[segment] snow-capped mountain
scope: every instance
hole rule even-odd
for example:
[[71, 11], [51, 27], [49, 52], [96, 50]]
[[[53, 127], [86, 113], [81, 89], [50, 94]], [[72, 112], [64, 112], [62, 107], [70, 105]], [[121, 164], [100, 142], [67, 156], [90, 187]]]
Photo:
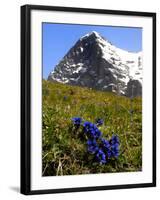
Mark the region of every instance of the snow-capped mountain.
[[98, 33], [94, 31], [80, 38], [77, 42], [69, 51], [49, 75], [48, 80], [52, 81], [56, 81], [67, 84], [83, 86], [100, 90], [106, 91], [110, 91], [115, 92], [122, 95], [131, 96], [142, 96], [142, 52], [135, 53], [126, 51], [119, 48], [113, 45]]

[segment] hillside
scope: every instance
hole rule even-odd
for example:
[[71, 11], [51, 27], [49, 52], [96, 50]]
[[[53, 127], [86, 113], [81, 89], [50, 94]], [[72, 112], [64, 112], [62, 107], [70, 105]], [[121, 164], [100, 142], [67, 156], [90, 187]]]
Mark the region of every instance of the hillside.
[[[142, 166], [142, 99], [139, 97], [131, 99], [123, 96], [119, 96], [111, 92], [104, 92], [77, 86], [73, 86], [55, 82], [51, 82], [43, 80], [43, 153], [42, 157], [43, 169], [43, 176], [62, 175], [87, 174], [96, 173], [119, 172], [140, 171]], [[111, 159], [105, 164], [95, 162], [92, 154], [87, 153], [87, 145], [81, 127], [78, 131], [74, 126], [72, 120], [73, 117], [80, 117], [84, 120], [94, 123], [96, 119], [103, 119], [103, 124], [99, 128], [103, 135], [103, 138], [109, 139], [114, 132], [120, 139], [119, 156], [116, 158]]]

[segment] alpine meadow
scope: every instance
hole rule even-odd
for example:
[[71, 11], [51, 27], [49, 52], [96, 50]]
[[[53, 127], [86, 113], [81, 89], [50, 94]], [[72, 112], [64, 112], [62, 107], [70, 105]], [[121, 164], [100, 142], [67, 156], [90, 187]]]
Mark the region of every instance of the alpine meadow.
[[[103, 92], [76, 86], [65, 85], [61, 83], [53, 83], [44, 80], [43, 84], [43, 153], [42, 157], [43, 163], [43, 176], [62, 175], [90, 174], [93, 173], [120, 172], [141, 171], [142, 163], [142, 122], [141, 124], [142, 116], [142, 101], [141, 97], [138, 97], [131, 99], [127, 97], [119, 96], [110, 92]], [[94, 155], [88, 152], [87, 141], [84, 135], [81, 127], [77, 130], [72, 122], [73, 115], [94, 123], [98, 118], [103, 119], [103, 124], [99, 128], [105, 139], [109, 139], [114, 134], [118, 135], [120, 145], [118, 158], [112, 158], [105, 164], [94, 161]]]

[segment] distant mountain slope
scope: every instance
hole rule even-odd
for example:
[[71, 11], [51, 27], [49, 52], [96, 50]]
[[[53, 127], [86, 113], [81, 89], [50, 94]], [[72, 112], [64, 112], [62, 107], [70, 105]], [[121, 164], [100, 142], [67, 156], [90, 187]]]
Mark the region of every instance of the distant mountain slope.
[[107, 91], [111, 91], [121, 95], [132, 96], [142, 96], [142, 52], [134, 53], [125, 51], [114, 46], [97, 32], [94, 31], [80, 38], [77, 42], [68, 52], [55, 68], [49, 75], [48, 80], [55, 81], [67, 84], [83, 86], [100, 90]]

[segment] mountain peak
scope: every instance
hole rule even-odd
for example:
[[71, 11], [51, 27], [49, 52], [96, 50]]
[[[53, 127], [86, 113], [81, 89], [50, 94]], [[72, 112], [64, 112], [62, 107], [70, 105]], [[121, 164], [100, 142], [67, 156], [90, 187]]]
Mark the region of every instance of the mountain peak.
[[92, 35], [96, 37], [101, 37], [99, 33], [95, 31], [93, 31], [88, 34], [91, 35]]
[[94, 31], [91, 32], [86, 34], [79, 39], [81, 40], [89, 38], [96, 38], [94, 39], [98, 38], [102, 38], [98, 32]]
[[[142, 56], [138, 53], [133, 53], [122, 50], [118, 48], [113, 45], [102, 36], [95, 31], [93, 31], [80, 38], [72, 48], [68, 52], [64, 57], [49, 75], [48, 80], [52, 81], [56, 81], [67, 84], [83, 86], [99, 90], [116, 92], [116, 93], [124, 95], [132, 95], [132, 85], [134, 85], [134, 96], [141, 95], [142, 73]], [[132, 81], [136, 79], [138, 81]]]

